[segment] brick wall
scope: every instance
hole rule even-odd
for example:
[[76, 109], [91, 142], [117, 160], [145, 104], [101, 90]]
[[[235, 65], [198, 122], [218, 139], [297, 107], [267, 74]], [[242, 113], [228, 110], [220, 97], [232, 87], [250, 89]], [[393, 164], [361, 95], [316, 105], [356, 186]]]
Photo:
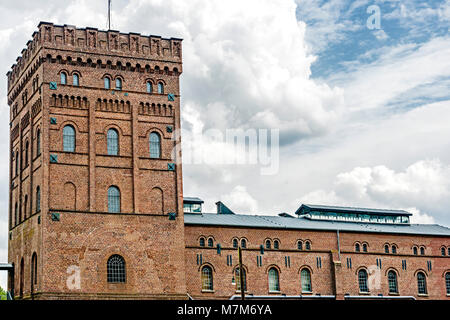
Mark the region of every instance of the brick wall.
[[[238, 266], [238, 253], [231, 243], [234, 238], [247, 239], [247, 248], [243, 250], [243, 264], [247, 272], [247, 282], [248, 294], [261, 295], [335, 295], [339, 298], [343, 298], [345, 294], [358, 295], [413, 296], [418, 299], [449, 299], [445, 285], [445, 273], [450, 271], [450, 256], [441, 256], [440, 248], [444, 245], [449, 246], [449, 237], [415, 236], [406, 236], [402, 235], [340, 232], [340, 261], [339, 258], [336, 232], [223, 227], [186, 225], [186, 277], [188, 293], [195, 298], [201, 299], [214, 298], [228, 298], [234, 294], [238, 294], [232, 281], [234, 269]], [[357, 275], [361, 268], [376, 272], [379, 285], [375, 282], [371, 285], [369, 279], [369, 293], [360, 293]], [[202, 292], [201, 270], [204, 265], [212, 266], [213, 272], [214, 292]], [[268, 269], [273, 266], [279, 270], [280, 278], [280, 293], [269, 293], [268, 282]], [[312, 285], [312, 293], [302, 292], [301, 286], [300, 273], [303, 268], [307, 268], [311, 271]], [[423, 296], [418, 294], [416, 274], [419, 270], [426, 274], [428, 294]], [[398, 294], [389, 294], [387, 274], [390, 270], [396, 271], [398, 282]], [[260, 245], [264, 245], [266, 239], [278, 239], [280, 243], [279, 249], [265, 249], [264, 254], [260, 254]], [[311, 241], [311, 250], [297, 250], [297, 239], [307, 239]], [[200, 247], [199, 237], [214, 238], [214, 248]], [[424, 245], [426, 249], [424, 256], [414, 256], [411, 248], [415, 245]], [[355, 252], [355, 243], [365, 241], [368, 245], [368, 252]], [[397, 245], [397, 254], [384, 253], [384, 243]], [[262, 266], [258, 265], [257, 256], [262, 256]], [[381, 268], [377, 268], [377, 259], [381, 259]], [[402, 260], [406, 260], [406, 271], [402, 267]], [[228, 256], [232, 256], [232, 263], [228, 265]], [[429, 271], [427, 261], [431, 261], [432, 267]], [[221, 245], [221, 254], [217, 250], [217, 244]], [[286, 265], [286, 257], [289, 257], [290, 264]], [[347, 258], [351, 258], [351, 265], [347, 263]]]
[[[41, 209], [38, 213], [34, 207], [26, 221], [12, 221], [9, 245], [9, 261], [15, 263], [15, 294], [19, 295], [22, 286], [25, 299], [31, 294], [31, 255], [36, 252], [38, 259], [38, 276], [34, 298], [74, 298], [78, 297], [101, 298], [131, 298], [185, 297], [184, 252], [184, 230], [182, 206], [182, 179], [181, 164], [177, 164], [174, 170], [169, 170], [169, 163], [181, 163], [180, 154], [174, 159], [171, 152], [181, 139], [173, 134], [180, 127], [179, 76], [182, 70], [181, 59], [181, 40], [102, 31], [41, 23], [39, 29], [8, 76], [8, 100], [11, 107], [11, 130], [19, 126], [19, 135], [11, 133], [11, 151], [21, 150], [26, 141], [32, 139], [37, 126], [41, 131], [41, 155], [37, 155], [31, 166], [21, 169], [18, 177], [11, 175], [11, 206], [24, 199], [24, 195], [34, 192], [38, 185], [41, 190]], [[121, 254], [126, 261], [127, 279], [125, 284], [106, 283], [106, 261], [113, 254]], [[120, 214], [108, 214], [107, 191], [111, 185], [118, 186], [121, 196]], [[73, 126], [76, 136], [76, 152], [63, 152], [62, 132], [65, 124]], [[109, 128], [115, 128], [119, 135], [119, 151], [117, 156], [108, 156], [106, 135]], [[161, 158], [149, 159], [149, 134], [156, 131], [161, 137]], [[68, 288], [67, 281], [74, 267], [80, 269], [81, 289]], [[111, 78], [111, 89], [104, 89], [104, 76]], [[152, 81], [154, 91], [150, 94], [146, 92], [146, 81]], [[32, 110], [37, 98], [43, 103], [40, 111]], [[116, 90], [114, 79], [121, 77], [122, 89]], [[157, 82], [164, 83], [164, 93], [157, 94]], [[61, 71], [67, 74], [67, 84], [61, 84]], [[29, 124], [22, 121], [27, 113], [33, 115]], [[79, 75], [79, 86], [73, 85], [73, 74]], [[22, 101], [23, 90], [28, 90], [28, 101]], [[179, 214], [176, 220], [168, 220], [171, 212]], [[38, 90], [34, 91], [36, 75], [39, 75]], [[59, 222], [52, 218], [52, 213], [59, 213]], [[20, 266], [22, 257], [24, 261], [23, 278]], [[28, 197], [27, 202], [31, 205], [35, 200]], [[53, 82], [57, 84], [56, 90], [51, 88]], [[50, 157], [57, 157], [57, 161], [50, 161]], [[169, 99], [168, 94], [173, 94], [175, 99]], [[12, 106], [18, 105], [18, 113]], [[12, 161], [10, 171], [15, 169]]]

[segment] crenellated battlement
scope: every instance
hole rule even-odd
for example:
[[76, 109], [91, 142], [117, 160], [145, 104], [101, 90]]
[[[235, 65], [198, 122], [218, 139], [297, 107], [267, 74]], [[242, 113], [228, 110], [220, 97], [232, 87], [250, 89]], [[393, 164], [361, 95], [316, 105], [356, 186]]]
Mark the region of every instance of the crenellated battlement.
[[[170, 62], [181, 63], [182, 59], [182, 39], [176, 38], [172, 38], [168, 39], [153, 35], [145, 36], [138, 33], [123, 33], [113, 30], [106, 31], [95, 28], [80, 28], [70, 25], [56, 25], [46, 22], [40, 22], [38, 26], [38, 31], [34, 32], [31, 40], [27, 42], [27, 47], [22, 50], [21, 55], [17, 58], [15, 63], [7, 74], [9, 87], [14, 83], [28, 65], [40, 48], [51, 49], [75, 51], [90, 54], [111, 54], [118, 56], [156, 60]], [[40, 64], [40, 58], [36, 64]]]

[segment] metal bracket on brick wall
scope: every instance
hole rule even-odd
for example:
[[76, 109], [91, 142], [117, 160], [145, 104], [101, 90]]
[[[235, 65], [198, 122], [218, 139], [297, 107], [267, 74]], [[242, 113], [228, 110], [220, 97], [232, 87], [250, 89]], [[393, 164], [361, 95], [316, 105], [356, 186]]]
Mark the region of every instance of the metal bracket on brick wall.
[[60, 221], [60, 214], [58, 213], [52, 212], [51, 215], [51, 220], [54, 221]]
[[171, 171], [175, 171], [175, 163], [168, 163], [168, 170]]
[[168, 133], [172, 133], [173, 131], [173, 126], [169, 125], [167, 127], [166, 125], [166, 130]]
[[168, 101], [174, 101], [175, 99], [175, 95], [171, 93], [169, 93], [168, 96]]
[[50, 154], [50, 162], [53, 163], [57, 163], [58, 161], [58, 156], [54, 154]]
[[57, 83], [55, 82], [50, 82], [49, 85], [50, 90], [57, 90]]
[[56, 118], [52, 117], [50, 119], [50, 124], [57, 124], [57, 122]]
[[176, 213], [174, 212], [170, 212], [169, 214], [168, 212], [169, 218], [169, 220], [176, 220]]

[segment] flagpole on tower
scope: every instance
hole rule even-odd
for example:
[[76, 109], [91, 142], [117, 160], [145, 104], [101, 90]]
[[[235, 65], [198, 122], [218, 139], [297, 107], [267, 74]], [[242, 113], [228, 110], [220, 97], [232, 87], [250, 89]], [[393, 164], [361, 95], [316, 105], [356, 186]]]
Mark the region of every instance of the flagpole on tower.
[[108, 0], [108, 30], [112, 29], [111, 28], [111, 9], [110, 11], [111, 7], [111, 0]]

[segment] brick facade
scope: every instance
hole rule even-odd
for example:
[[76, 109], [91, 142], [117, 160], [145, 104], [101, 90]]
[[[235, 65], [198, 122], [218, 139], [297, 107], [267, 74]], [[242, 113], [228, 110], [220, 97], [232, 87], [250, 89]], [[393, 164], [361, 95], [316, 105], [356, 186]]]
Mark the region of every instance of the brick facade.
[[[11, 109], [9, 229], [8, 260], [14, 264], [15, 274], [13, 283], [16, 297], [41, 299], [186, 298], [228, 298], [237, 293], [232, 277], [238, 261], [237, 250], [232, 247], [232, 239], [247, 239], [247, 248], [243, 250], [243, 262], [247, 275], [247, 292], [257, 295], [301, 295], [300, 272], [305, 267], [311, 272], [312, 292], [303, 295], [333, 295], [341, 299], [345, 294], [359, 295], [357, 275], [359, 269], [374, 267], [381, 258], [381, 288], [371, 288], [369, 295], [388, 294], [386, 277], [389, 270], [395, 270], [398, 278], [399, 295], [427, 299], [449, 299], [445, 285], [445, 273], [450, 271], [450, 256], [441, 257], [441, 246], [450, 247], [450, 237], [396, 235], [341, 232], [338, 245], [336, 232], [200, 226], [184, 224], [182, 183], [181, 152], [172, 157], [173, 148], [180, 145], [180, 137], [175, 134], [180, 127], [180, 100], [179, 77], [182, 71], [181, 40], [136, 34], [40, 23], [37, 30], [8, 74], [8, 103]], [[126, 263], [126, 281], [122, 283], [107, 283], [106, 268], [108, 258], [116, 254], [122, 256]], [[108, 213], [108, 190], [109, 186], [116, 186], [120, 191], [120, 213]], [[63, 151], [63, 128], [70, 124], [75, 130], [76, 140], [74, 152]], [[202, 292], [201, 269], [207, 264], [213, 269], [214, 291]], [[161, 137], [161, 153], [158, 159], [149, 158], [149, 134], [156, 131]], [[112, 127], [119, 133], [118, 155], [107, 155], [107, 133]], [[268, 269], [275, 267], [280, 274], [280, 290], [276, 294], [268, 291]], [[417, 295], [416, 274], [420, 269], [427, 275], [428, 295]], [[266, 249], [262, 255], [259, 247], [267, 239], [279, 239], [280, 249]], [[78, 270], [80, 274], [80, 287], [69, 287], [67, 280]], [[356, 241], [368, 243], [368, 253], [354, 253]], [[296, 244], [299, 239], [311, 241], [311, 250], [298, 250]], [[213, 248], [199, 246], [200, 236], [213, 238]], [[395, 244], [399, 251], [395, 254], [385, 254], [383, 248], [385, 243]], [[425, 247], [425, 255], [416, 256], [411, 252], [414, 245]], [[152, 94], [145, 92], [148, 80], [154, 85]], [[164, 84], [164, 94], [156, 93], [159, 81]], [[115, 89], [116, 78], [122, 79], [122, 90]], [[111, 89], [105, 89], [104, 77], [111, 79]], [[67, 84], [61, 84], [61, 72], [67, 74]], [[79, 85], [73, 85], [73, 74], [79, 76]], [[170, 213], [176, 213], [177, 217], [171, 220]], [[406, 260], [407, 266], [405, 271], [402, 260]], [[345, 263], [351, 258], [351, 268]], [[37, 263], [32, 263], [33, 256], [37, 257]]]
[[[252, 228], [218, 227], [187, 225], [185, 229], [186, 247], [186, 273], [187, 289], [191, 296], [197, 299], [214, 298], [227, 298], [240, 294], [232, 282], [235, 268], [238, 267], [238, 252], [231, 242], [234, 238], [247, 240], [247, 248], [243, 250], [243, 265], [247, 272], [247, 293], [262, 296], [272, 295], [303, 296], [319, 295], [326, 296], [334, 295], [338, 299], [342, 299], [347, 294], [353, 296], [412, 296], [418, 299], [450, 299], [450, 295], [446, 292], [445, 274], [450, 271], [450, 256], [447, 251], [445, 256], [440, 255], [442, 246], [450, 247], [450, 237], [422, 236], [407, 236], [403, 235], [339, 232], [339, 258], [337, 233], [329, 231], [287, 230]], [[374, 282], [367, 293], [360, 293], [357, 275], [361, 268], [379, 273], [379, 286]], [[212, 266], [213, 272], [214, 292], [202, 291], [201, 278], [201, 268], [206, 265]], [[268, 271], [270, 267], [278, 268], [280, 277], [280, 293], [269, 293], [268, 282]], [[300, 272], [304, 267], [311, 271], [312, 292], [302, 292], [300, 276]], [[428, 294], [418, 295], [416, 273], [422, 270], [426, 275]], [[398, 293], [394, 294], [389, 293], [387, 274], [391, 269], [397, 273]], [[265, 244], [266, 239], [279, 240], [279, 249], [264, 249], [264, 254], [260, 253], [260, 246]], [[214, 239], [213, 247], [201, 247], [198, 242], [201, 237]], [[297, 240], [309, 240], [311, 244], [310, 250], [298, 250]], [[355, 252], [356, 242], [365, 242], [369, 245], [367, 252]], [[425, 246], [425, 255], [414, 255], [412, 246]], [[385, 243], [390, 243], [388, 254], [383, 251]], [[397, 253], [393, 255], [391, 251], [393, 243], [397, 248]], [[377, 259], [381, 259], [381, 268], [377, 268]], [[402, 260], [406, 260], [406, 270], [403, 269]], [[261, 257], [262, 264], [258, 265], [257, 256]], [[232, 258], [230, 266], [227, 264], [230, 254]], [[216, 250], [219, 243], [221, 247], [220, 254]], [[428, 269], [428, 261], [431, 261], [431, 270]], [[351, 259], [351, 264], [347, 265], [347, 258]], [[201, 261], [196, 257], [201, 255]]]
[[[33, 288], [36, 298], [82, 297], [146, 298], [159, 297], [178, 298], [186, 296], [184, 273], [184, 232], [182, 204], [182, 178], [181, 165], [176, 165], [174, 170], [169, 170], [169, 163], [181, 163], [180, 154], [172, 159], [172, 150], [181, 140], [173, 134], [180, 127], [179, 78], [182, 71], [181, 40], [115, 32], [39, 23], [38, 30], [8, 75], [8, 101], [11, 108], [11, 152], [19, 151], [19, 171], [15, 174], [16, 157], [11, 160], [10, 220], [9, 261], [15, 264], [15, 294], [29, 297]], [[125, 284], [108, 284], [104, 275], [106, 260], [113, 254], [121, 254], [125, 259], [127, 267], [127, 280]], [[121, 214], [108, 213], [107, 189], [116, 185], [120, 191]], [[63, 152], [62, 129], [69, 124], [76, 130], [75, 152]], [[119, 134], [119, 153], [114, 156], [107, 155], [106, 134], [109, 128], [115, 128]], [[161, 137], [161, 154], [159, 159], [151, 159], [149, 153], [149, 134], [156, 131]], [[80, 269], [81, 286], [80, 290], [68, 290], [66, 281], [73, 266]], [[34, 252], [38, 256], [36, 285], [31, 288], [31, 259]], [[41, 134], [41, 153], [36, 152], [37, 129]], [[40, 188], [40, 210], [36, 209], [36, 187]], [[111, 78], [111, 89], [104, 89], [104, 76]], [[115, 80], [118, 76], [122, 81], [122, 90], [115, 89]], [[164, 92], [160, 94], [156, 92], [159, 81], [164, 84]], [[61, 71], [67, 75], [67, 84], [61, 84]], [[153, 84], [153, 93], [147, 93], [147, 80]], [[73, 84], [73, 74], [79, 75], [79, 86]], [[23, 213], [15, 217], [15, 202]], [[178, 217], [170, 221], [168, 213], [177, 213]], [[30, 160], [28, 164], [24, 162], [26, 150]], [[54, 213], [59, 214], [59, 221], [51, 218]], [[25, 148], [27, 141], [31, 147]]]

